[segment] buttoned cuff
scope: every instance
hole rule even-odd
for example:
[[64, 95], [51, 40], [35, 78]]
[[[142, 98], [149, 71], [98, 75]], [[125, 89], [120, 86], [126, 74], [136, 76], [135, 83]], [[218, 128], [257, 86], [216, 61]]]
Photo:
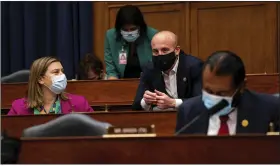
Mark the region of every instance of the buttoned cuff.
[[142, 97], [141, 103], [141, 107], [145, 110], [147, 111], [150, 110], [151, 105], [146, 104], [146, 103]]
[[181, 99], [175, 99], [175, 108], [178, 108], [183, 102]]

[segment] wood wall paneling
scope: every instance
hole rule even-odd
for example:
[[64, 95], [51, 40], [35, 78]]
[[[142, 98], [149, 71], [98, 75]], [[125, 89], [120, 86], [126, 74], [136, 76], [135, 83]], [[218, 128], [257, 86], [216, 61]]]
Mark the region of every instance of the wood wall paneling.
[[[277, 42], [278, 42], [277, 47], [278, 52], [277, 57], [277, 62], [278, 62], [277, 66], [278, 70], [277, 70], [278, 72], [276, 73], [280, 73], [280, 2], [278, 2], [277, 5], [277, 19], [278, 17], [277, 21], [278, 21], [277, 25], [278, 29], [277, 32], [278, 36], [277, 34], [278, 39]], [[280, 79], [280, 74], [279, 77]]]
[[258, 2], [200, 2], [196, 3], [191, 3], [191, 50], [192, 54], [198, 56], [204, 60], [213, 52], [217, 50], [231, 50], [239, 55], [243, 60], [246, 66], [247, 73], [269, 73], [276, 72], [276, 63], [277, 46], [276, 48], [277, 41], [275, 37], [277, 33], [276, 28], [276, 3]]
[[276, 73], [278, 68], [277, 57], [279, 44], [279, 3], [275, 2], [135, 2], [93, 2], [94, 12], [94, 53], [103, 60], [104, 58], [104, 42], [105, 32], [114, 26], [116, 14], [120, 7], [126, 4], [130, 4], [138, 6], [143, 13], [145, 19], [148, 25], [159, 30], [170, 30], [177, 34], [179, 38], [179, 44], [184, 51], [205, 60], [213, 51], [225, 49], [231, 50], [237, 53], [243, 60], [246, 66], [247, 73]]
[[106, 30], [107, 30], [106, 21], [103, 20], [106, 20], [108, 13], [106, 10], [106, 2], [93, 2], [93, 52], [96, 56], [100, 58], [100, 59], [103, 63], [105, 69], [104, 56], [104, 42]]

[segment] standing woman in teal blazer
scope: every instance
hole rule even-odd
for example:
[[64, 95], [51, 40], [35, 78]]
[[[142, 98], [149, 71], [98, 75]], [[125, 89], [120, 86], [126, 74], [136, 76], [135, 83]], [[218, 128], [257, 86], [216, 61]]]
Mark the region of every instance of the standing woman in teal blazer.
[[117, 14], [115, 24], [115, 28], [110, 29], [106, 32], [105, 43], [105, 60], [107, 77], [108, 79], [131, 78], [140, 78], [141, 73], [143, 68], [148, 62], [152, 60], [152, 56], [151, 41], [157, 30], [147, 26], [145, 22], [142, 14], [138, 7], [130, 5], [127, 5], [120, 8]]

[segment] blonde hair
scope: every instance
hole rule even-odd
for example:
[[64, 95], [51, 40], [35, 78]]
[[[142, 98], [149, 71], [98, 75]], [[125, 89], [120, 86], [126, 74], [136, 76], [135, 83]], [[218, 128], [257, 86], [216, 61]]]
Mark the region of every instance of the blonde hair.
[[[27, 107], [30, 108], [37, 108], [44, 105], [44, 103], [43, 96], [44, 96], [41, 83], [40, 85], [39, 82], [39, 80], [44, 76], [48, 68], [52, 63], [56, 62], [60, 62], [57, 58], [53, 57], [43, 57], [38, 59], [33, 62], [30, 71], [29, 81], [28, 83], [27, 102]], [[63, 91], [61, 94], [59, 94], [60, 99], [65, 100], [69, 99]]]

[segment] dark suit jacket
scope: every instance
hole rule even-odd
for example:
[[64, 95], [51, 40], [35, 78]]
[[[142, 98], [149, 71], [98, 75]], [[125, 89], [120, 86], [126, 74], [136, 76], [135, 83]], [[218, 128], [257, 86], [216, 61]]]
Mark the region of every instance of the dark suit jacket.
[[[183, 100], [189, 98], [196, 96], [201, 94], [201, 86], [202, 88], [201, 79], [201, 75], [203, 63], [200, 59], [190, 55], [186, 55], [182, 50], [179, 56], [179, 62], [177, 70], [177, 86], [178, 98], [183, 99]], [[162, 72], [154, 67], [152, 62], [146, 65], [146, 67], [141, 76], [140, 81], [136, 95], [132, 107], [133, 110], [142, 110], [141, 104], [141, 100], [143, 97], [145, 91], [148, 90], [154, 92], [155, 88], [156, 89], [167, 94], [165, 87], [164, 78], [163, 80]]]
[[[275, 130], [278, 131], [279, 129], [279, 99], [273, 96], [274, 95], [264, 94], [258, 93], [247, 90], [245, 90], [240, 99], [239, 104], [237, 108], [237, 117], [236, 134], [245, 133], [264, 134], [269, 131], [269, 123], [273, 122], [275, 126]], [[204, 105], [202, 101], [201, 96], [197, 96], [184, 102], [179, 109], [177, 116], [176, 132], [181, 129], [184, 125], [188, 123], [195, 117], [200, 114], [204, 111], [208, 111]], [[204, 115], [185, 130], [180, 133], [182, 134], [207, 134], [208, 128], [209, 119], [210, 115], [206, 113]], [[242, 127], [242, 121], [246, 119], [249, 123], [247, 127]]]

